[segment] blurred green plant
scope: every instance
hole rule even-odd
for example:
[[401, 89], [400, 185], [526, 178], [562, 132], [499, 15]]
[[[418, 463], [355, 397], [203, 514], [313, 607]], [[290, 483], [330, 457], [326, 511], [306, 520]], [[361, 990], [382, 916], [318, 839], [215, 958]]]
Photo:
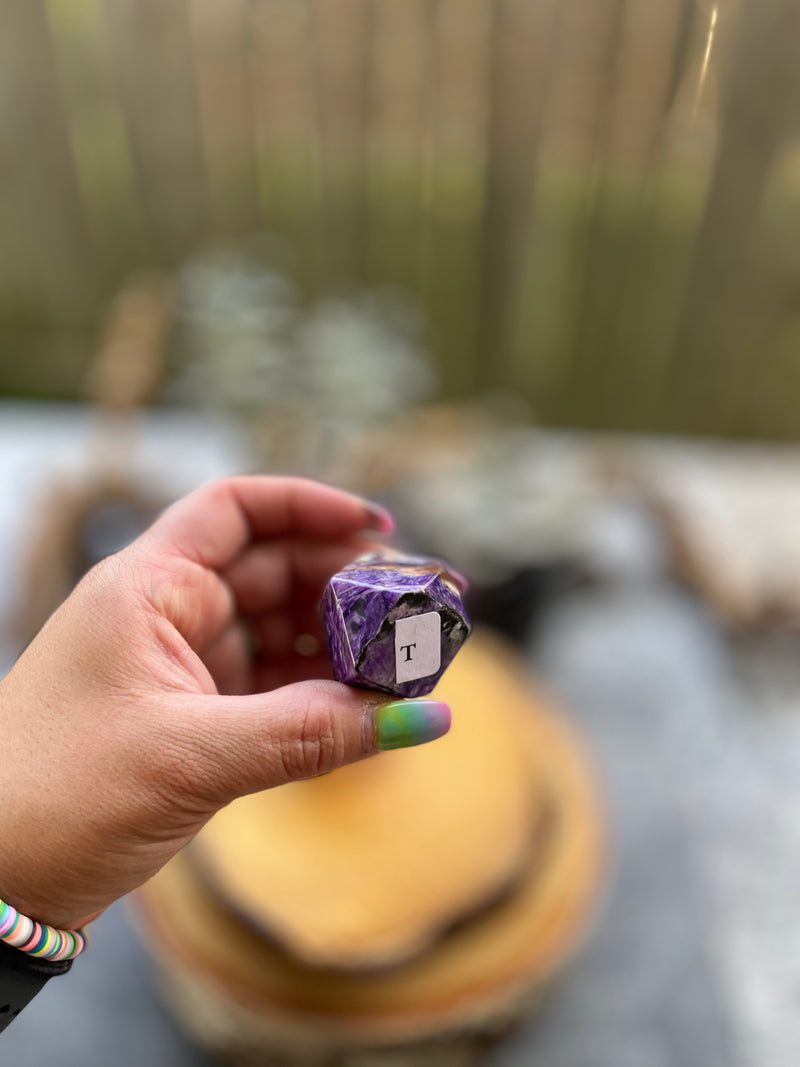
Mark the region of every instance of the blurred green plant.
[[230, 413], [255, 431], [257, 461], [262, 468], [325, 476], [340, 459], [343, 444], [382, 420], [388, 420], [431, 397], [436, 387], [436, 376], [422, 342], [422, 320], [411, 300], [391, 290], [357, 292], [348, 297], [324, 297], [304, 303], [292, 279], [251, 252], [203, 257], [190, 263], [177, 278], [177, 320], [169, 357], [167, 399]]

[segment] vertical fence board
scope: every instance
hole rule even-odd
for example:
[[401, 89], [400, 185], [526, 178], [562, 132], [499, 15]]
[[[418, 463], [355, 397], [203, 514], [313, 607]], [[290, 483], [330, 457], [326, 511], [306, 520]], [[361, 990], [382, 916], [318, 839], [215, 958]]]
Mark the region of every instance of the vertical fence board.
[[366, 151], [366, 252], [365, 275], [368, 282], [414, 290], [417, 285], [422, 221], [420, 195], [421, 170], [424, 148], [424, 111], [427, 105], [426, 80], [430, 71], [429, 53], [431, 42], [427, 30], [427, 0], [407, 0], [402, 5], [393, 0], [375, 0], [371, 102]]
[[[621, 398], [636, 400], [625, 408], [631, 429], [668, 429], [670, 416], [667, 384], [673, 362], [681, 358], [677, 348], [677, 333], [688, 273], [715, 152], [712, 115], [714, 91], [705, 94], [702, 107], [698, 107], [697, 89], [706, 43], [710, 15], [690, 0], [676, 0], [670, 24], [668, 5], [662, 5], [660, 24], [651, 26], [651, 45], [667, 63], [665, 69], [654, 63], [649, 71], [657, 73], [662, 86], [662, 113], [645, 141], [645, 168], [637, 230], [630, 244], [630, 261], [615, 333], [616, 360], [603, 388], [607, 410], [622, 408]], [[713, 66], [707, 88], [713, 88], [717, 70]]]
[[186, 0], [105, 0], [120, 95], [124, 105], [147, 218], [151, 229], [152, 242], [162, 261], [173, 264], [199, 246], [208, 233], [209, 222], [206, 181], [193, 70], [192, 43]]
[[327, 275], [334, 287], [363, 278], [366, 247], [365, 222], [366, 199], [365, 168], [367, 153], [371, 79], [374, 0], [313, 0], [313, 50], [321, 168], [321, 183], [323, 210], [324, 248]]
[[558, 4], [551, 45], [557, 55], [545, 105], [535, 187], [527, 219], [521, 273], [524, 297], [517, 306], [513, 337], [520, 383], [538, 400], [539, 409], [550, 417], [563, 418], [574, 388], [572, 374], [591, 223], [595, 209], [598, 184], [598, 129], [604, 118], [599, 108], [607, 78], [607, 58], [613, 44], [610, 0], [587, 5], [577, 0], [565, 0]]
[[720, 427], [727, 432], [735, 430], [752, 381], [753, 355], [763, 346], [765, 319], [755, 299], [759, 291], [759, 278], [752, 273], [754, 238], [771, 170], [788, 122], [798, 100], [797, 44], [800, 39], [800, 12], [793, 0], [749, 0], [743, 5], [734, 63], [727, 76], [721, 115], [720, 144], [687, 288], [687, 300], [679, 339], [685, 354], [671, 381], [676, 403], [688, 430], [701, 428], [711, 406], [719, 413]]
[[2, 9], [3, 30], [0, 34], [0, 216], [3, 268], [7, 287], [0, 300], [11, 317], [74, 322], [84, 320], [92, 305], [97, 275], [87, 220], [65, 122], [51, 38], [43, 0], [7, 0]]
[[478, 377], [478, 344], [481, 234], [485, 199], [487, 91], [489, 71], [489, 9], [481, 0], [440, 0], [431, 10], [431, 30], [435, 41], [432, 63], [435, 73], [429, 82], [428, 133], [422, 178], [425, 240], [422, 246], [420, 289], [431, 320], [438, 354], [447, 383], [459, 395], [474, 390]]
[[[555, 0], [494, 0], [488, 94], [486, 205], [482, 226], [481, 275], [481, 318], [478, 343], [483, 384], [514, 384], [513, 325], [519, 302], [528, 298], [521, 285], [525, 224], [536, 178], [536, 161], [553, 63], [552, 37]], [[523, 358], [530, 359], [533, 354], [525, 351]]]
[[213, 231], [222, 240], [246, 233], [258, 225], [258, 185], [254, 150], [253, 105], [248, 74], [249, 44], [248, 0], [190, 0], [190, 19], [194, 77], [197, 88], [200, 135], [207, 178]]
[[697, 211], [690, 202], [672, 210], [672, 161], [669, 142], [679, 77], [683, 75], [694, 25], [699, 22], [693, 0], [667, 0], [654, 6], [630, 0], [625, 29], [627, 39], [614, 110], [612, 195], [628, 209], [622, 251], [623, 266], [616, 293], [608, 295], [613, 312], [607, 336], [608, 366], [597, 384], [600, 407], [606, 412], [620, 407], [620, 397], [628, 397], [631, 429], [641, 429], [660, 417], [661, 381], [672, 357], [682, 289]]
[[249, 23], [251, 46], [248, 66], [253, 106], [255, 150], [258, 173], [260, 212], [264, 227], [288, 241], [295, 258], [295, 267], [302, 284], [311, 291], [324, 288], [324, 267], [321, 236], [323, 218], [321, 198], [320, 157], [313, 56], [313, 32], [310, 0], [261, 0], [251, 7]]
[[[797, 231], [800, 224], [800, 150], [797, 145], [784, 144], [777, 155], [769, 179], [769, 194], [759, 216], [750, 281], [759, 291], [760, 302], [764, 308], [764, 336], [759, 347], [759, 360], [748, 359], [750, 374], [745, 396], [740, 399], [738, 432], [748, 435], [763, 433], [760, 421], [763, 413], [767, 413], [769, 432], [777, 436], [797, 438], [800, 428], [800, 410], [796, 401], [800, 393], [800, 242]], [[800, 92], [796, 89], [796, 107], [800, 109]]]
[[101, 271], [101, 296], [106, 299], [135, 264], [149, 261], [152, 254], [148, 245], [144, 217], [125, 115], [114, 84], [107, 31], [102, 0], [49, 0], [48, 10], [55, 46], [66, 132], [70, 142], [93, 244]]
[[[592, 223], [583, 292], [577, 318], [573, 386], [580, 382], [580, 397], [571, 416], [579, 423], [602, 425], [609, 412], [619, 407], [622, 388], [633, 419], [640, 409], [648, 388], [636, 373], [636, 364], [642, 363], [642, 348], [629, 356], [622, 343], [621, 327], [630, 308], [628, 301], [631, 273], [642, 242], [649, 243], [660, 237], [651, 230], [647, 213], [648, 187], [666, 123], [672, 55], [679, 23], [679, 10], [675, 4], [644, 5], [638, 0], [628, 0], [615, 11], [619, 20], [614, 47], [613, 68], [608, 71], [606, 98], [601, 107], [606, 116], [598, 149], [600, 178]], [[655, 321], [638, 340], [643, 347], [653, 344]], [[672, 314], [664, 297], [659, 306], [666, 316]], [[667, 336], [674, 336], [674, 330], [662, 328]]]

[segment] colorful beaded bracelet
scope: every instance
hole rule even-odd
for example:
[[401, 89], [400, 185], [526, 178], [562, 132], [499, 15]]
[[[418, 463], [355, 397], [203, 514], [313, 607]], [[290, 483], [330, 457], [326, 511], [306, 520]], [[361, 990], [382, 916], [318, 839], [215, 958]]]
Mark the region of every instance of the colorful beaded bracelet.
[[35, 921], [19, 912], [9, 904], [0, 899], [0, 940], [13, 947], [34, 957], [55, 961], [64, 961], [73, 959], [83, 952], [89, 942], [83, 930], [72, 931], [59, 929]]

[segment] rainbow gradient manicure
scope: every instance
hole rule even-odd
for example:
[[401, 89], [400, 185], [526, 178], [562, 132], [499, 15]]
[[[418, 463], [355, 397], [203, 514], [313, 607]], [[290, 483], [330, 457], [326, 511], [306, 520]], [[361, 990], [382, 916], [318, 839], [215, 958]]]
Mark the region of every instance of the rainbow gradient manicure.
[[451, 725], [451, 714], [449, 706], [441, 701], [422, 699], [393, 700], [380, 705], [374, 710], [375, 735], [375, 744], [380, 751], [414, 746], [434, 740], [446, 734]]

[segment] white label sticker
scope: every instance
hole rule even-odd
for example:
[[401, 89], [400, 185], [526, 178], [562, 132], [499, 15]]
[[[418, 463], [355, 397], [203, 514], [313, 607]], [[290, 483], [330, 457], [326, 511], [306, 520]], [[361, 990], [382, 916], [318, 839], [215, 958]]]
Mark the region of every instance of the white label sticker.
[[441, 665], [441, 621], [438, 611], [397, 619], [395, 625], [396, 682], [401, 683], [423, 678], [436, 673]]

